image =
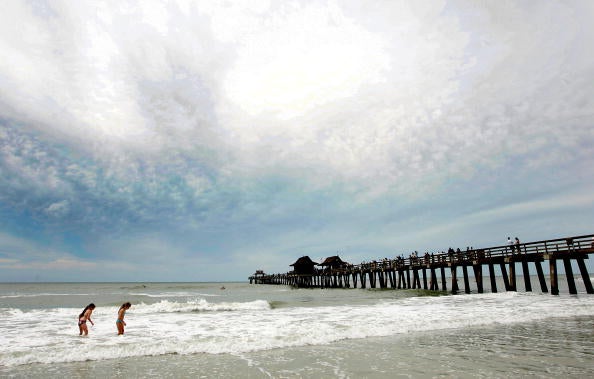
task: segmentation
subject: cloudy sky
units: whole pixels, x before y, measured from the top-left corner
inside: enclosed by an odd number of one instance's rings
[[[256,269],[283,273],[303,254],[315,260],[336,254],[353,263],[411,252],[500,245],[517,235],[523,242],[594,233],[594,2],[590,1],[224,1],[7,1],[2,2],[0,27],[0,281],[245,281]]]

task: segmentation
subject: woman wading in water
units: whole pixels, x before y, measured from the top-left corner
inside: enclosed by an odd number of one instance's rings
[[[94,309],[95,309],[95,305],[92,303],[87,306],[84,309],[79,316],[78,322],[79,330],[79,335],[82,335],[84,332],[84,335],[88,335],[88,328],[86,324],[87,320],[88,321],[93,325],[94,325],[93,321],[91,319],[91,315]]]
[[[118,317],[116,321],[117,331],[118,329],[118,335],[120,335],[124,334],[124,326],[126,326],[126,323],[124,322],[125,312],[131,307],[131,303],[130,302],[126,302],[119,308],[118,313]]]

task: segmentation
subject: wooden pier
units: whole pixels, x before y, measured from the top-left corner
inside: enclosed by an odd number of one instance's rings
[[[478,293],[483,293],[483,271],[487,266],[491,292],[506,291],[517,291],[517,266],[521,267],[525,291],[532,291],[532,285],[528,266],[534,264],[541,292],[559,295],[558,274],[558,263],[562,262],[570,294],[577,294],[577,290],[571,261],[576,261],[587,293],[592,295],[594,291],[584,260],[594,252],[594,234],[592,234],[514,245],[506,245],[487,248],[450,251],[448,253],[428,254],[416,257],[387,259],[354,265],[343,262],[337,257],[329,257],[321,264],[317,264],[306,257],[302,257],[292,265],[295,270],[282,274],[266,274],[260,270],[248,278],[250,283],[287,285],[308,288],[368,288],[417,289],[436,291],[448,291],[446,270],[449,274],[451,293],[459,293],[458,276],[461,267],[465,294],[470,292],[470,279],[468,271],[472,270]],[[497,265],[500,269],[504,288],[498,288],[495,271]],[[548,287],[542,265],[546,260],[549,265],[549,278]],[[323,267],[318,269],[315,265]]]

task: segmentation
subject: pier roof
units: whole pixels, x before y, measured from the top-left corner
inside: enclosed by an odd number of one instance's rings
[[[312,261],[309,256],[302,256],[294,263],[290,265],[295,267],[297,266],[314,265],[318,265],[317,263]]]
[[[321,263],[317,265],[321,266],[340,267],[347,265],[348,265],[348,263],[344,261],[338,256],[330,256],[332,257],[328,257]]]

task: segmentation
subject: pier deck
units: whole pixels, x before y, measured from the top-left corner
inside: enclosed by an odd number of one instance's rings
[[[495,266],[500,269],[505,291],[517,291],[516,263],[521,267],[525,291],[533,291],[528,264],[535,265],[541,292],[549,292],[554,295],[559,294],[557,261],[562,261],[568,284],[569,294],[577,294],[572,265],[572,261],[576,261],[587,293],[593,294],[594,290],[584,261],[594,252],[594,234],[590,234],[514,245],[507,245],[437,254],[427,254],[417,257],[387,259],[354,265],[345,263],[344,267],[316,269],[307,274],[292,272],[280,274],[265,274],[262,270],[249,277],[250,283],[261,284],[277,284],[311,288],[366,288],[369,283],[369,288],[422,289],[438,291],[447,291],[446,268],[449,272],[450,291],[457,294],[460,290],[458,283],[458,267],[462,270],[465,293],[470,293],[470,279],[467,268],[472,268],[478,293],[483,293],[483,268],[488,267],[491,292],[498,292],[495,270]],[[549,265],[549,287],[541,264],[546,261]]]

